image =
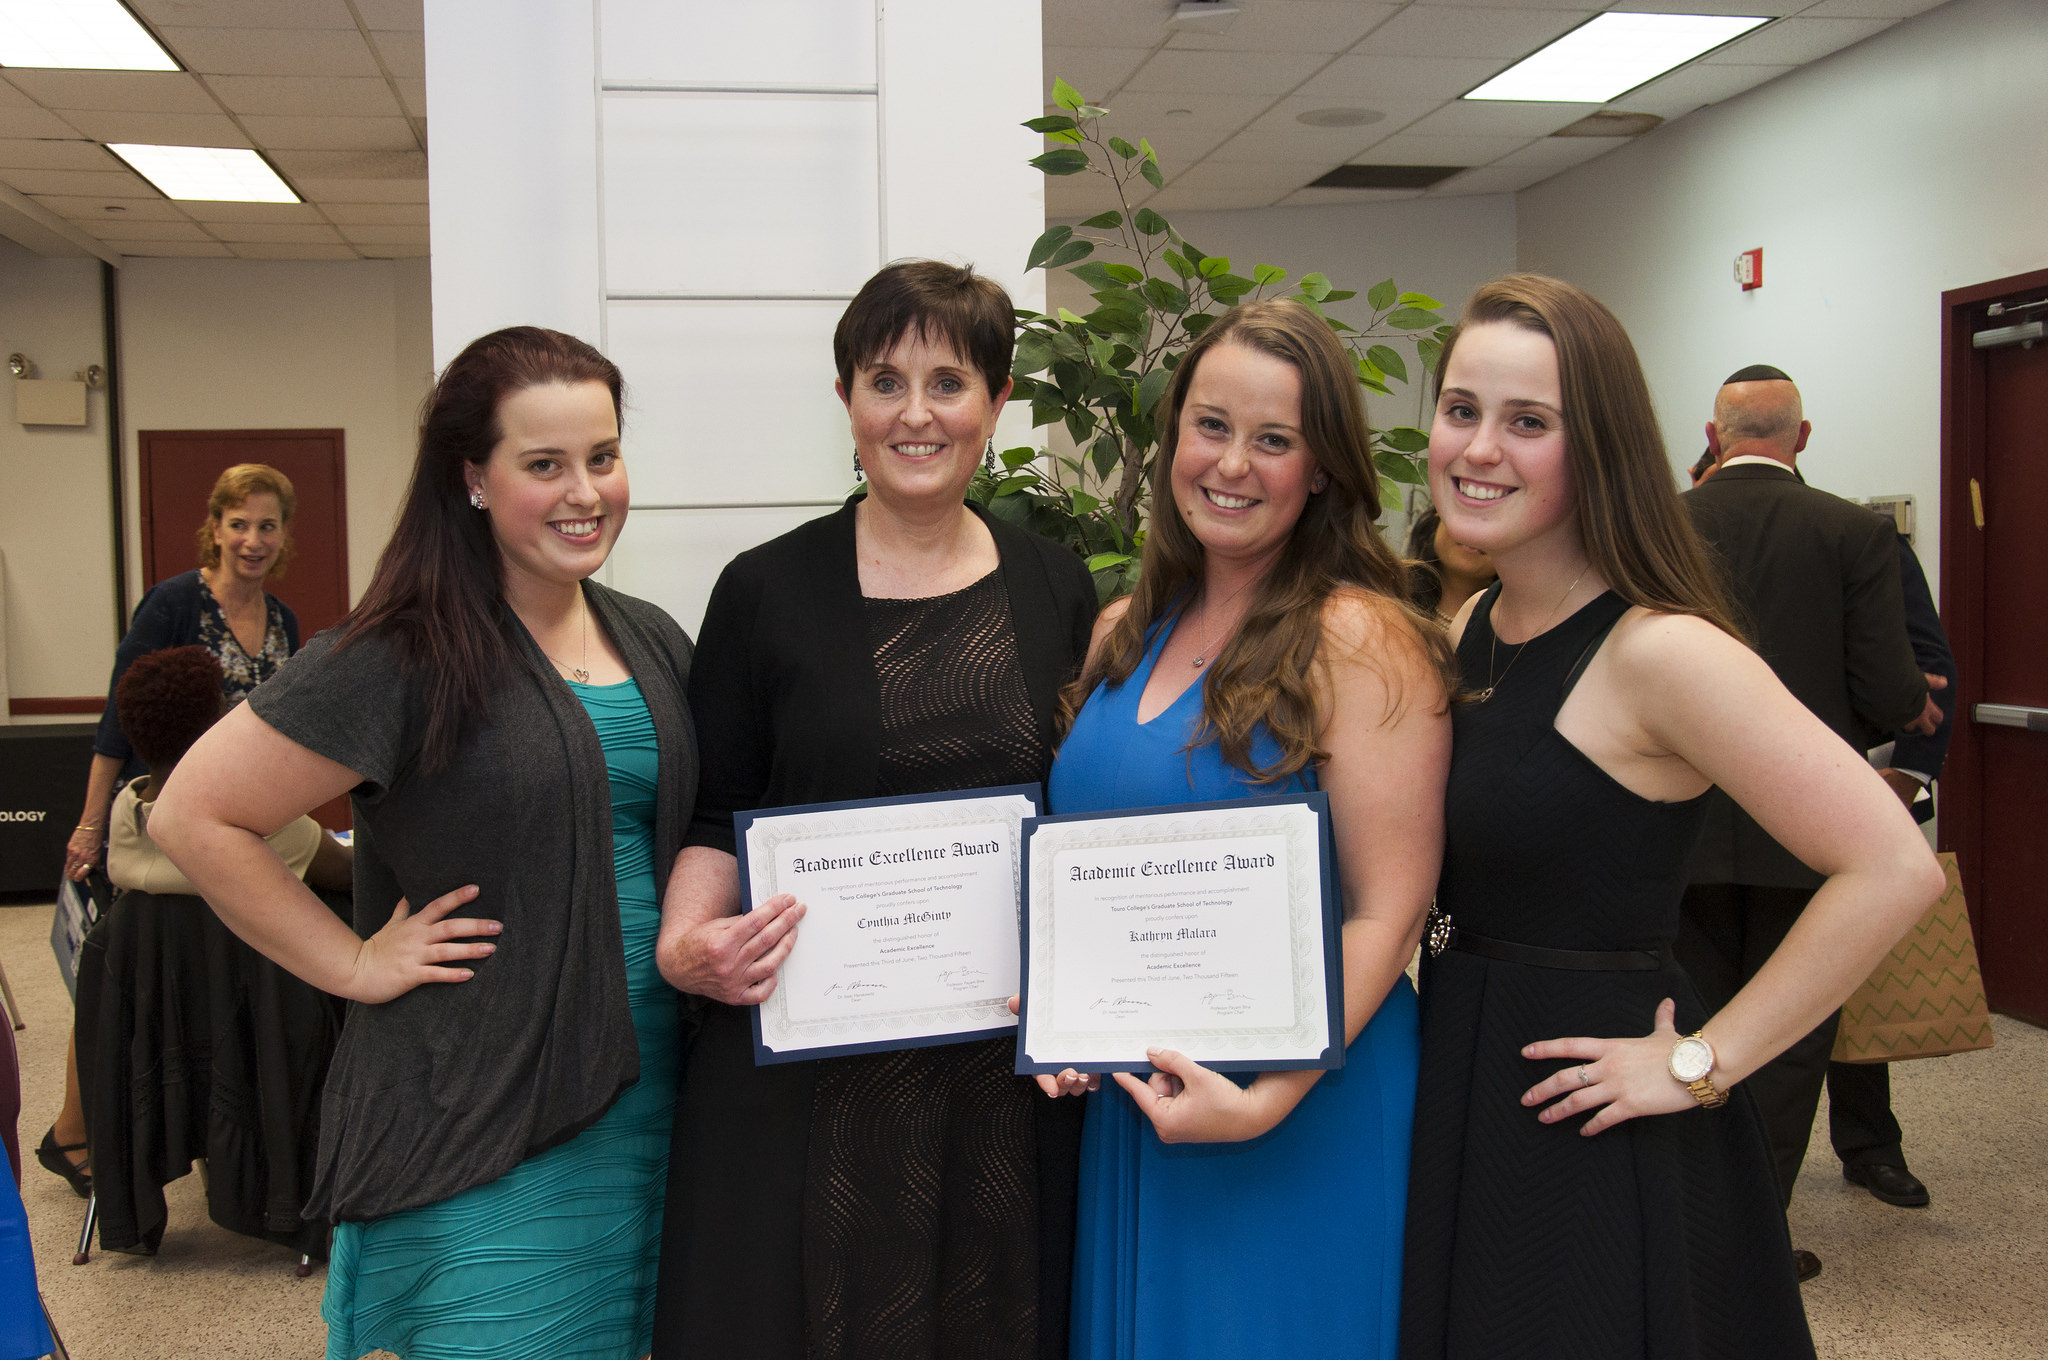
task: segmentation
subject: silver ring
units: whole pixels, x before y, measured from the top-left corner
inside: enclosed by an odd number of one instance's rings
[[[1577,1069],[1579,1077],[1579,1084],[1582,1089],[1590,1084],[1590,1080],[1587,1066],[1582,1064]]]

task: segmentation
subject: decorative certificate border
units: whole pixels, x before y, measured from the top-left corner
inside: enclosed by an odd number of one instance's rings
[[[1339,1069],[1344,1063],[1340,900],[1336,886],[1327,792],[1316,792],[1167,807],[1035,818],[1024,823],[1023,874],[1028,886],[1021,953],[1022,979],[1016,1072],[1055,1073],[1070,1067],[1091,1072],[1151,1072],[1143,1045],[1182,1047],[1215,1071]],[[1126,1032],[1054,1030],[1049,1002],[1035,1020],[1031,1004],[1035,977],[1050,981],[1056,932],[1053,869],[1057,854],[1077,849],[1203,841],[1250,834],[1279,834],[1285,838],[1290,895],[1289,929],[1295,1000],[1294,1023],[1285,1027],[1242,1028],[1223,1025],[1163,1031],[1142,1041]],[[1079,1060],[1058,1056],[1036,1059],[1033,1053],[1067,1054],[1136,1046],[1136,1057]]]
[[[776,850],[792,842],[837,838],[857,833],[998,823],[1007,829],[1008,851],[1021,901],[1021,859],[1023,827],[1042,807],[1039,785],[1011,786],[786,807],[733,814],[744,912],[776,895]],[[838,1020],[791,1021],[781,987],[752,1009],[756,1066],[836,1056],[950,1044],[1012,1033],[1018,1022],[1009,1012],[1007,986],[1000,995],[900,1011],[876,1012]]]

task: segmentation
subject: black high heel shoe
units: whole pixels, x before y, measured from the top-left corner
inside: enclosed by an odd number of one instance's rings
[[[89,1198],[92,1192],[89,1157],[84,1164],[74,1165],[67,1155],[70,1151],[87,1149],[87,1144],[58,1145],[53,1125],[36,1150],[37,1159],[44,1168],[66,1180],[80,1198]]]

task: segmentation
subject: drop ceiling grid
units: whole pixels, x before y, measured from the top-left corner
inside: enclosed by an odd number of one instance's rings
[[[186,69],[175,73],[0,69],[0,179],[123,254],[238,256],[250,258],[376,258],[427,253],[422,0],[135,0],[133,7]],[[120,142],[258,148],[307,200],[299,205],[169,201],[99,144]]]
[[[1850,45],[1943,0],[1622,0],[1608,4],[1552,0],[1411,0],[1407,3],[1355,3],[1351,0],[1237,0],[1241,12],[1222,35],[1185,32],[1168,22],[1173,0],[1044,0],[1045,79],[1064,78],[1111,111],[1104,128],[1129,138],[1147,136],[1159,153],[1166,186],[1158,192],[1135,180],[1131,202],[1188,210],[1501,192],[1523,188],[1620,145],[1624,139],[1547,140],[1558,129],[1602,108],[1678,117]],[[1607,104],[1461,103],[1462,94],[1598,14],[1606,10],[1767,15],[1778,21]],[[1471,168],[1427,191],[1318,190],[1302,187],[1338,164],[1463,164]],[[1114,191],[1096,175],[1049,179],[1048,216],[1084,216],[1118,204]],[[1295,120],[1302,111],[1333,106],[1371,108],[1383,117],[1348,130],[1306,127]]]

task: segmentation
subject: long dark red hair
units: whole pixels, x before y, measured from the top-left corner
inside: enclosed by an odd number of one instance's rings
[[[422,686],[426,700],[425,767],[433,770],[449,763],[467,720],[485,716],[491,691],[514,654],[505,640],[501,561],[486,513],[470,505],[464,467],[484,464],[503,436],[498,413],[505,398],[527,387],[595,381],[606,385],[621,419],[625,387],[620,369],[591,346],[569,334],[523,325],[500,330],[473,341],[445,368],[423,408],[417,460],[397,525],[363,597],[343,622],[340,646],[371,634],[390,638],[409,674]]]

